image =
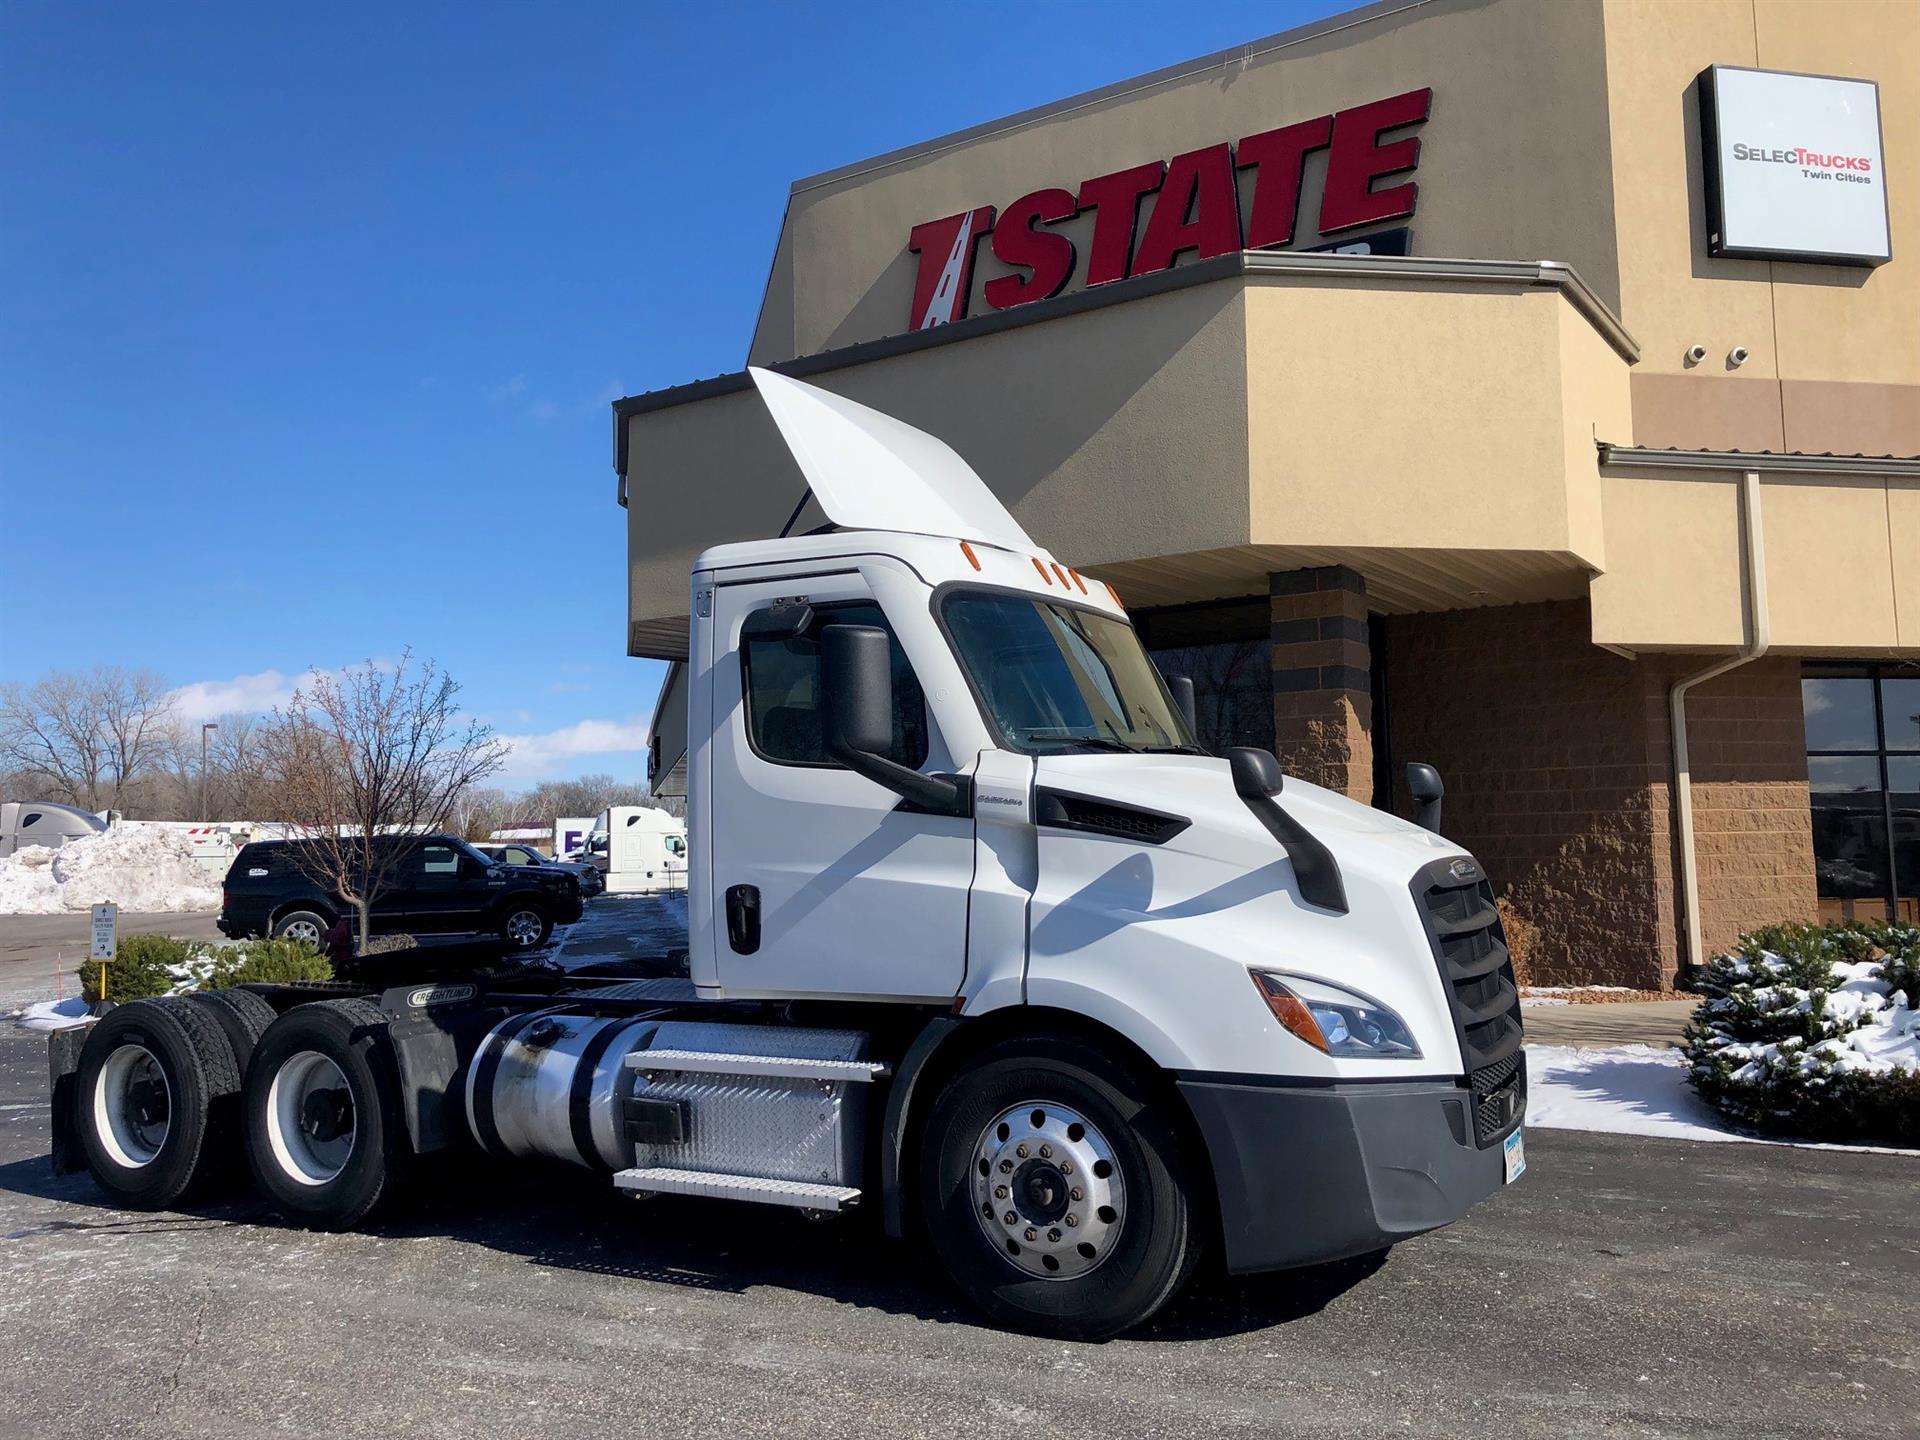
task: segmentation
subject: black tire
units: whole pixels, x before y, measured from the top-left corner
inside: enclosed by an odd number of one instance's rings
[[[333,1230],[352,1228],[390,1202],[401,1187],[412,1154],[403,1117],[396,1064],[386,1041],[386,1020],[379,1008],[366,1000],[346,999],[298,1005],[273,1022],[255,1049],[247,1076],[244,1101],[246,1154],[260,1188],[288,1217],[309,1228]]]
[[[331,918],[318,911],[309,909],[294,909],[276,917],[271,926],[271,935],[276,938],[290,937],[303,941],[318,950],[322,945],[321,938],[334,922]]]
[[[95,1024],[83,1048],[76,1076],[74,1118],[89,1169],[99,1186],[119,1204],[142,1209],[167,1209],[198,1198],[232,1169],[236,1100],[241,1087],[240,1071],[224,1033],[206,1011],[182,998],[160,998],[116,1006]]]
[[[1202,1238],[1193,1208],[1189,1160],[1142,1079],[1086,1041],[1060,1035],[1007,1041],[984,1052],[942,1088],[920,1140],[918,1201],[929,1239],[951,1277],[973,1303],[999,1324],[1037,1334],[1077,1340],[1105,1340],[1145,1321],[1185,1286],[1201,1258]],[[1122,1209],[1081,1216],[1070,1203],[1036,1246],[1028,1242],[1033,1215],[997,1207],[1024,1204],[1020,1197],[998,1199],[1001,1155],[986,1172],[977,1169],[993,1151],[996,1117],[1031,1105],[1037,1118],[1050,1104],[1080,1118],[1111,1155],[1102,1183],[1124,1185]],[[1036,1262],[1056,1253],[1092,1267],[1076,1274],[1048,1261],[1056,1273],[1036,1273]],[[1073,1240],[1106,1224],[1109,1215],[1119,1222],[1100,1234],[1106,1253]],[[1023,1160],[1006,1181],[1013,1186],[1029,1169]],[[981,1173],[987,1201],[975,1198],[975,1172]],[[1066,1248],[1050,1250],[1045,1241],[1063,1234]],[[1085,1229],[1062,1231],[1066,1213]],[[1019,1222],[1000,1229],[1005,1213],[1019,1214]]]
[[[545,944],[550,937],[553,927],[552,917],[539,903],[529,900],[511,900],[500,910],[498,931],[510,951],[536,949]]]
[[[218,1025],[228,1041],[239,1073],[244,1076],[254,1048],[277,1017],[275,1009],[257,993],[236,988],[196,992],[189,997],[190,1003],[199,1005]]]

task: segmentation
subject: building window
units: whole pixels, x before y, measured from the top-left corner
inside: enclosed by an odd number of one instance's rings
[[[1920,918],[1920,666],[1807,665],[1802,682],[1819,906],[1823,920],[1890,917],[1912,922]]]
[[[1137,611],[1130,616],[1148,654],[1163,676],[1185,675],[1194,681],[1197,739],[1215,754],[1237,745],[1273,749],[1275,737],[1270,600],[1264,597]]]

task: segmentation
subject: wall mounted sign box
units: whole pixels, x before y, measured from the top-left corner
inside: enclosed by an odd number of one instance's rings
[[[1715,257],[1793,260],[1877,267],[1891,256],[1878,86],[1872,81],[1712,65],[1698,78],[1709,253]]]

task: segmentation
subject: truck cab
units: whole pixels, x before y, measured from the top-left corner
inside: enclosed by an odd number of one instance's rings
[[[392,1193],[407,1159],[468,1139],[492,1157],[583,1165],[629,1193],[719,1197],[828,1216],[869,1203],[889,1236],[923,1235],[955,1284],[996,1322],[1047,1335],[1101,1339],[1143,1322],[1180,1290],[1210,1252],[1236,1274],[1364,1255],[1449,1222],[1524,1171],[1525,1068],[1517,990],[1488,876],[1439,830],[1439,778],[1417,766],[1420,825],[1284,776],[1271,751],[1208,752],[1194,740],[1190,688],[1155,671],[1113,590],[1037,546],[961,458],[937,439],[800,381],[751,372],[828,523],[815,533],[713,547],[692,566],[688,643],[655,708],[649,772],[657,795],[684,788],[688,950],[619,983],[560,970],[331,998],[273,985],[121,1007],[101,1019],[68,1073],[73,1100],[54,1109],[100,1184],[123,1203],[166,1206],[223,1173],[213,1136],[234,1106],[206,1077],[237,1083],[254,1178],[282,1213],[328,1229],[360,1224]],[[188,1054],[225,1044],[232,1064]]]

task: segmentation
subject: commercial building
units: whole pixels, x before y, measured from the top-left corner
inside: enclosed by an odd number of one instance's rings
[[[747,357],[890,412],[951,442],[1062,560],[1115,585],[1164,668],[1194,676],[1210,740],[1274,745],[1289,771],[1393,808],[1405,761],[1433,762],[1447,780],[1446,826],[1500,878],[1511,939],[1536,982],[1670,986],[1689,954],[1768,920],[1920,909],[1920,102],[1920,8],[1862,0],[1394,0],[795,183]],[[630,652],[670,658],[685,652],[688,562],[706,545],[774,533],[803,487],[743,373],[618,401],[615,450],[630,532]]]

